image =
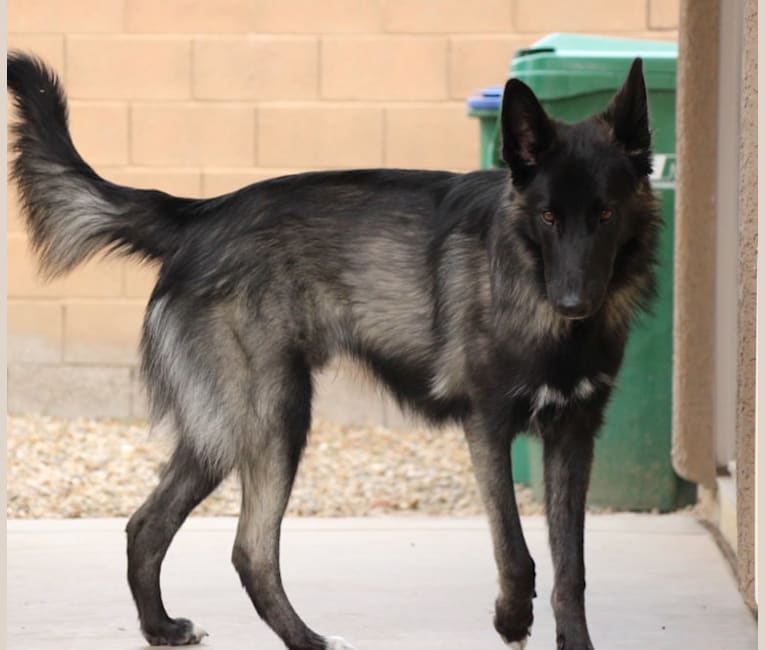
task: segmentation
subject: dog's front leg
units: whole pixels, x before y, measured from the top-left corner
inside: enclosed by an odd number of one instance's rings
[[[510,457],[511,432],[508,426],[492,426],[483,419],[476,416],[466,423],[465,428],[474,471],[491,526],[495,557],[499,572],[500,594],[496,602],[495,627],[499,634],[514,648],[523,648],[533,620],[533,609],[532,600],[535,595],[535,566],[524,539],[515,496]]]
[[[554,587],[552,597],[552,604],[556,621],[557,650],[593,650],[586,623],[585,612],[584,523],[587,491],[592,460],[596,426],[575,418],[566,422],[543,432],[544,446],[545,501],[549,530],[549,538],[554,568]]]

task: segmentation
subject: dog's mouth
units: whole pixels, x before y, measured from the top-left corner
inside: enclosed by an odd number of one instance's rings
[[[559,311],[557,313],[561,316],[566,320],[573,321],[580,321],[585,320],[593,314],[574,315],[566,314]]]

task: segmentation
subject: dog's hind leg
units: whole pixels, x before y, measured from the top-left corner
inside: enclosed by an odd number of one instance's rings
[[[258,614],[282,640],[290,650],[340,650],[352,648],[341,639],[322,636],[313,631],[303,622],[290,603],[282,585],[279,560],[280,528],[310,425],[311,380],[309,371],[302,359],[287,354],[281,363],[272,363],[270,369],[260,368],[256,373],[258,377],[254,402],[258,413],[257,428],[250,443],[243,450],[239,469],[242,485],[242,508],[232,556],[233,563]]]
[[[194,452],[181,442],[175,451],[163,474],[160,483],[144,504],[134,514],[127,525],[128,549],[128,582],[138,610],[142,632],[151,645],[186,645],[198,643],[206,633],[187,619],[169,617],[163,604],[160,587],[160,571],[162,562],[173,537],[191,511],[207,496],[212,492],[225,476],[225,472],[207,467],[200,463]]]
[[[515,495],[510,457],[511,441],[511,432],[506,423],[498,424],[491,423],[490,419],[474,415],[464,425],[472,462],[479,489],[489,520],[492,534],[495,558],[499,573],[500,594],[497,600],[494,624],[497,631],[511,648],[520,649],[524,647],[533,621],[533,599],[535,595],[535,564],[530,554],[523,535]]]

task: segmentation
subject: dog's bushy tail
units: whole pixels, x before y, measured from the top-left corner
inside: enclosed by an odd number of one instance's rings
[[[12,176],[17,184],[22,208],[33,247],[39,257],[41,272],[49,278],[64,274],[101,250],[116,250],[150,259],[163,259],[175,250],[186,224],[193,218],[198,201],[173,197],[162,192],[123,187],[104,180],[83,160],[73,145],[68,128],[68,113],[65,95],[55,73],[40,60],[20,52],[11,52],[7,61],[7,83],[15,104],[17,118],[12,127],[13,146],[16,156],[12,164]]]

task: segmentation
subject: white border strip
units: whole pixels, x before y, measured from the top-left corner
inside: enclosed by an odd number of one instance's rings
[[[0,532],[2,536],[0,544],[0,645],[7,648],[7,546],[6,542],[7,528],[7,487],[5,477],[7,477],[7,319],[7,250],[6,246],[7,210],[7,102],[3,101],[0,110],[3,138],[3,145],[0,149],[0,161],[4,174],[4,180],[1,185],[0,198],[2,207],[0,218],[0,258],[3,270],[0,274],[0,416],[2,420],[0,427],[0,447],[2,454],[0,461],[0,496]],[[0,0],[0,51],[5,62],[7,55],[6,0]],[[3,65],[1,77],[4,91],[7,95],[7,65]]]
[[[764,135],[766,125],[764,103],[760,102],[758,108],[759,117],[758,138],[758,175],[760,180],[758,190],[758,243],[756,293],[756,345],[755,464],[755,597],[757,604],[766,603],[766,555],[763,548],[766,543],[766,418],[764,414],[766,407],[766,245],[764,239],[766,235],[766,142]],[[763,48],[759,46],[758,61],[758,86],[766,89],[766,59]],[[758,26],[759,38],[766,33],[766,0],[758,0]],[[766,648],[766,622],[759,624],[758,636],[759,648]]]

